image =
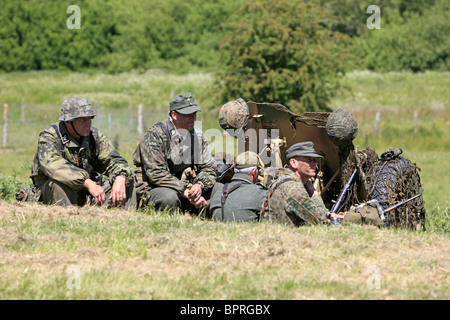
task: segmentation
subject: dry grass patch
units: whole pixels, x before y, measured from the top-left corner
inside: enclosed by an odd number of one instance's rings
[[[97,208],[65,208],[0,202],[0,288],[0,297],[11,298],[140,299],[445,299],[449,299],[450,239],[445,235],[388,230],[357,226],[292,228],[268,223],[240,224],[206,221],[186,215],[168,215],[152,212],[128,212],[116,209],[108,210]],[[81,290],[71,290],[67,288],[69,266],[77,266],[81,273]]]

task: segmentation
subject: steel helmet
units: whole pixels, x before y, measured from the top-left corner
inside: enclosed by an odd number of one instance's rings
[[[240,129],[247,125],[249,118],[249,109],[247,104],[242,98],[238,98],[238,99],[228,102],[221,107],[219,114],[219,124],[224,130],[229,129]]]
[[[60,121],[71,121],[77,118],[88,117],[94,118],[96,114],[93,109],[92,103],[89,99],[80,97],[73,97],[75,98],[70,98],[66,100],[62,103]]]
[[[349,145],[353,140],[356,136],[358,131],[358,125],[356,119],[350,111],[339,108],[330,114],[327,121],[326,126],[326,130],[330,140],[338,146],[342,146]]]

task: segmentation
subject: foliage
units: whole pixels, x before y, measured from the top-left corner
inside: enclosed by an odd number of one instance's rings
[[[0,199],[7,199],[14,198],[16,192],[23,186],[31,186],[30,184],[24,185],[23,185],[19,182],[17,178],[17,174],[15,174],[11,176],[7,175],[1,175],[0,178]]]
[[[79,1],[79,6],[83,7],[82,24],[82,29],[67,29],[66,20],[71,16],[67,12],[68,2],[58,1],[13,1],[7,0],[2,3],[2,9],[0,13],[1,21],[7,22],[0,25],[0,69],[5,71],[22,70],[61,69],[81,70],[86,68],[101,67],[105,64],[104,56],[111,52],[110,39],[115,33],[115,23],[109,19],[111,15],[111,6],[101,0]]]
[[[218,73],[217,88],[223,102],[240,97],[245,100],[275,102],[280,103],[297,112],[308,111],[325,111],[330,98],[338,88],[338,79],[345,71],[353,57],[350,53],[351,39],[345,35],[331,30],[326,26],[331,14],[316,2],[297,2],[285,1],[265,1],[248,3],[241,9],[233,25],[233,30],[227,37],[222,47],[225,69]]]
[[[81,71],[91,68],[101,68],[113,72],[122,72],[134,69],[143,70],[158,68],[165,68],[180,72],[187,72],[194,68],[200,68],[205,70],[217,68],[218,60],[216,53],[223,33],[226,29],[224,17],[231,15],[238,7],[242,0],[218,0],[205,2],[200,0],[187,1],[177,0],[168,1],[154,0],[147,1],[129,0],[114,0],[106,2],[99,0],[81,0],[76,3],[80,10],[81,22],[80,29],[68,29],[66,22],[72,15],[66,11],[72,3],[68,1],[22,1],[4,0],[0,14],[0,20],[6,22],[0,26],[0,70],[7,71],[21,70],[66,69]]]
[[[66,23],[72,14],[66,11],[71,1],[32,0],[28,1],[3,0],[0,15],[0,71],[66,69],[86,72],[92,68],[105,70],[111,73],[159,68],[181,73],[192,71],[220,71],[224,66],[220,58],[222,40],[227,37],[242,36],[236,33],[236,19],[244,24],[245,20],[252,21],[247,28],[260,28],[264,23],[255,21],[271,18],[266,9],[284,6],[285,13],[291,10],[290,14],[280,14],[286,19],[274,18],[278,26],[270,32],[285,31],[302,25],[301,30],[278,36],[298,41],[297,32],[308,29],[301,20],[307,17],[312,21],[320,22],[320,27],[314,26],[314,34],[306,36],[310,45],[313,38],[327,30],[345,34],[353,38],[360,48],[353,53],[365,59],[358,67],[384,71],[407,69],[417,71],[428,69],[448,70],[449,30],[448,14],[450,10],[447,0],[373,0],[370,4],[378,5],[381,10],[381,30],[369,30],[366,26],[368,4],[357,0],[322,0],[308,1],[284,0],[277,5],[266,0],[215,0],[211,1],[155,0],[142,1],[136,0],[79,0],[76,4],[81,10],[81,29],[68,29]],[[331,50],[325,44],[335,39],[314,39],[314,50],[309,50],[306,54],[317,54],[316,49]],[[253,32],[264,39],[257,29]],[[278,15],[283,10],[275,9]],[[271,40],[267,40],[267,45],[271,46]],[[247,11],[253,7],[253,14]],[[300,19],[293,24],[294,18]]]
[[[450,31],[450,22],[447,17],[450,12],[450,3],[445,0],[436,0],[433,6],[427,5],[419,6],[417,3],[407,10],[410,6],[401,1],[399,21],[395,23],[383,23],[381,29],[369,31],[355,41],[363,50],[364,66],[369,69],[378,71],[409,70],[416,72],[422,72],[426,70],[437,70],[448,71],[450,67],[450,39],[448,35]]]

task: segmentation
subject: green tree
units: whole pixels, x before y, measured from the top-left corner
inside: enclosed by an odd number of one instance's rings
[[[339,80],[355,57],[351,53],[351,37],[332,30],[327,24],[335,18],[316,1],[261,1],[248,3],[236,14],[237,20],[232,23],[232,31],[225,40],[221,49],[226,67],[217,76],[217,90],[220,97],[224,102],[240,97],[245,100],[280,103],[297,113],[307,111],[327,111],[329,100],[339,87]]]
[[[401,14],[397,22],[382,24],[381,30],[371,30],[355,41],[361,46],[366,67],[372,70],[383,72],[397,70],[410,70],[414,72],[422,72],[426,70],[437,70],[448,71],[450,67],[449,57],[450,53],[450,21],[448,17],[450,13],[450,3],[446,0],[436,0],[427,6],[419,6],[423,1],[413,1],[411,8],[402,0],[399,6]]]

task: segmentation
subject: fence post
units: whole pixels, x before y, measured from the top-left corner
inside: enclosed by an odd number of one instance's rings
[[[129,131],[133,132],[133,106],[130,105],[129,108]]]
[[[418,112],[416,111],[414,111],[414,131],[416,135],[418,132]]]
[[[143,119],[143,108],[142,104],[139,104],[138,109],[138,129],[137,127],[139,137],[141,138],[143,134],[143,126],[144,128]]]
[[[108,112],[108,136],[111,136],[111,125],[112,119],[111,112]]]
[[[25,125],[25,105],[23,99],[21,102],[21,124],[24,125]]]
[[[376,115],[375,119],[374,130],[375,134],[378,134],[379,127],[380,117],[380,112],[377,112]]]
[[[7,146],[8,138],[8,114],[9,108],[8,104],[4,104],[3,109],[3,119],[4,123],[3,124],[3,147],[5,147]]]

